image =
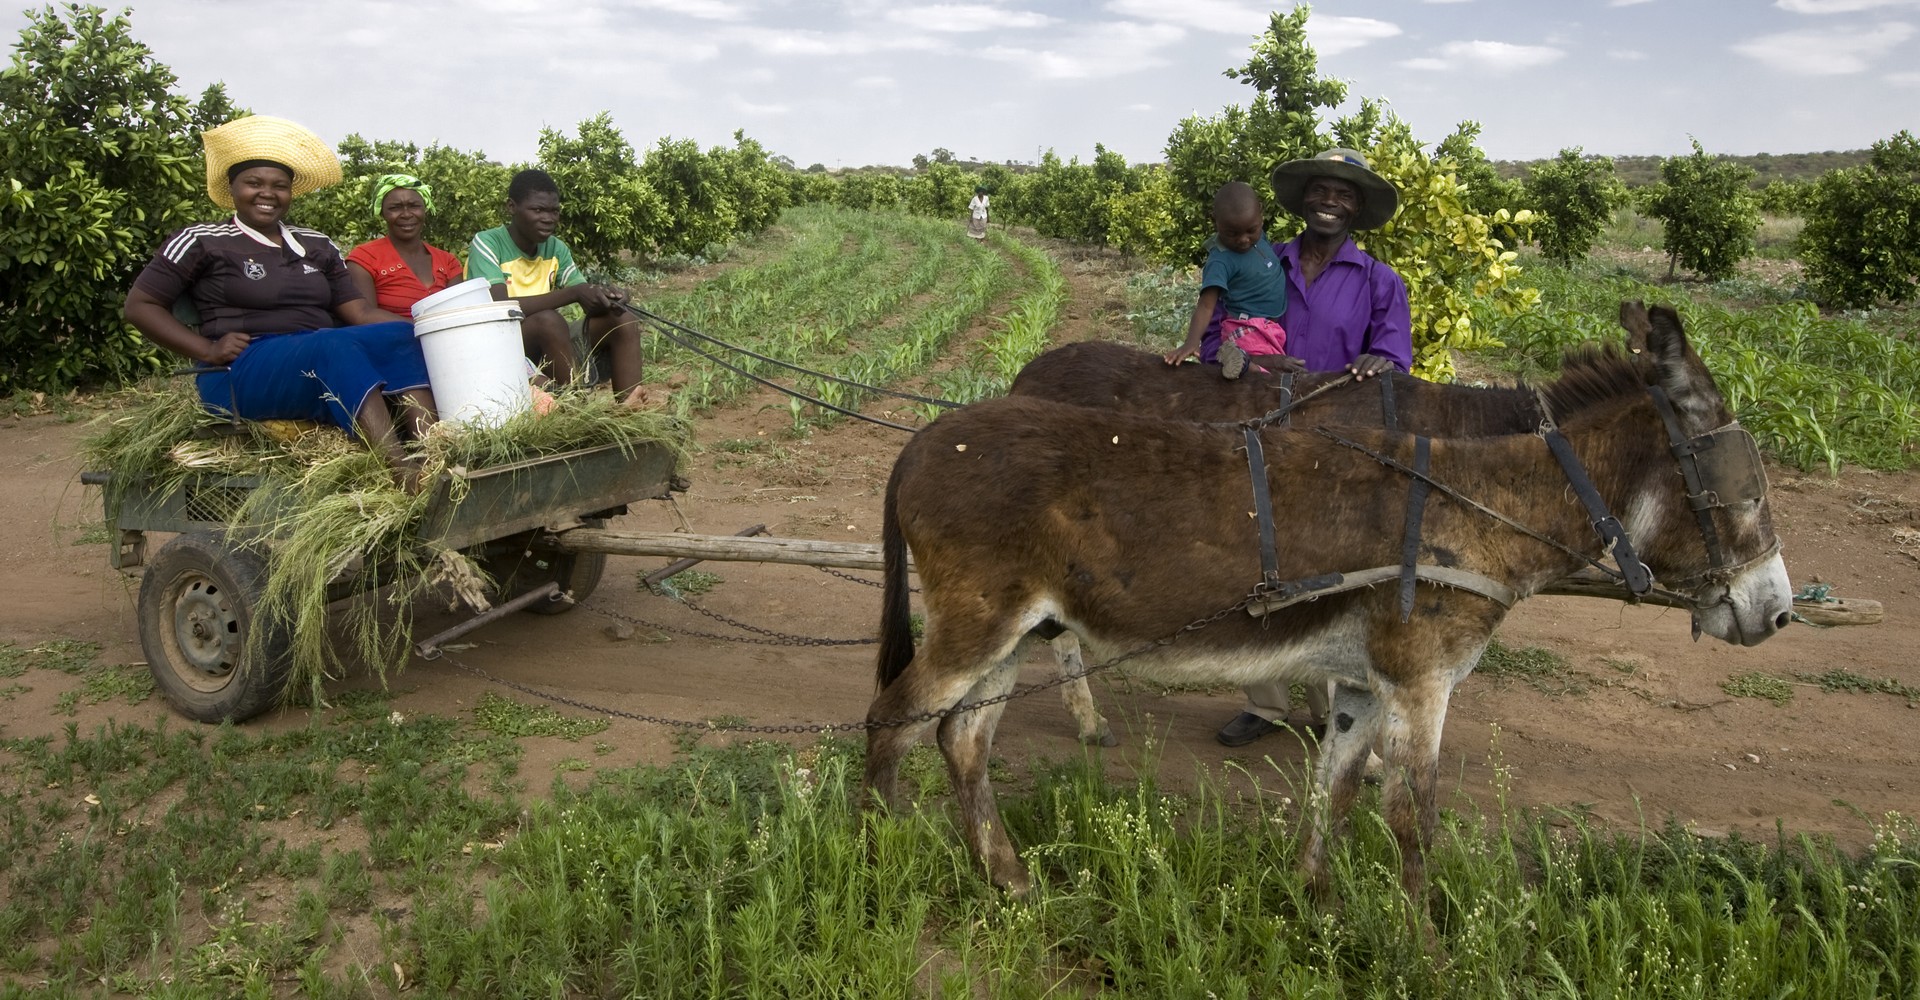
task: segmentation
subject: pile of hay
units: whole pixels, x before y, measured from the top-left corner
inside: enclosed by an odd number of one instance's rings
[[[230,532],[270,551],[268,576],[256,621],[282,624],[291,638],[293,662],[287,692],[304,691],[317,705],[324,679],[339,675],[347,655],[365,661],[382,677],[404,666],[412,640],[412,603],[429,592],[448,589],[479,610],[485,609],[484,577],[466,556],[420,540],[416,529],[434,491],[407,492],[399,488],[387,463],[358,440],[334,428],[280,421],[242,422],[238,427],[205,411],[186,380],[162,380],[127,388],[108,400],[110,409],[81,446],[87,468],[112,472],[105,497],[108,511],[116,511],[130,489],[166,491],[204,475],[248,475],[262,481],[232,515]],[[442,424],[414,447],[431,479],[450,468],[475,470],[609,443],[630,449],[649,442],[667,443],[685,461],[688,425],[669,414],[623,408],[606,392],[580,388],[556,392],[556,407],[547,415],[524,414],[494,428]],[[366,597],[344,602],[329,615],[328,588],[355,568]],[[328,626],[342,627],[351,639],[349,649],[339,650],[328,636]],[[256,626],[254,640],[269,631]]]

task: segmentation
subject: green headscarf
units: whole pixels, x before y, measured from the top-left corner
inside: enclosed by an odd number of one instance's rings
[[[413,175],[396,173],[381,176],[376,180],[373,201],[373,209],[376,217],[380,217],[385,195],[397,189],[407,189],[416,191],[420,196],[429,214],[435,210],[430,186]]]

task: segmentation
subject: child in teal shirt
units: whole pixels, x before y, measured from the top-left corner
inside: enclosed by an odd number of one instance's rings
[[[1169,365],[1197,355],[1202,362],[1221,364],[1224,377],[1237,378],[1246,368],[1248,355],[1284,355],[1285,332],[1277,320],[1286,310],[1286,282],[1280,260],[1264,234],[1263,206],[1250,186],[1238,181],[1226,183],[1216,194],[1211,212],[1216,231],[1202,270],[1201,291],[1191,318],[1186,343],[1164,357]]]

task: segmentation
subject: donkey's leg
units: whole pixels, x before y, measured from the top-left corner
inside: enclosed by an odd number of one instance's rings
[[[1369,757],[1378,741],[1381,724],[1380,705],[1370,690],[1335,683],[1330,710],[1326,741],[1322,744],[1316,771],[1316,799],[1312,825],[1303,852],[1303,870],[1315,897],[1323,902],[1331,898],[1332,878],[1329,856],[1333,843],[1344,836],[1351,811],[1361,789]]]
[[[1016,896],[1025,896],[1031,888],[1029,873],[1018,857],[1005,830],[989,780],[988,769],[994,733],[1005,702],[947,716],[939,725],[938,739],[948,767],[966,839],[992,883]],[[965,695],[965,702],[977,702],[1002,696],[1012,689],[1018,677],[1017,654],[1004,658]]]
[[[1056,659],[1056,668],[1062,676],[1075,677],[1061,686],[1062,697],[1068,711],[1077,722],[1079,739],[1084,744],[1110,747],[1117,746],[1119,741],[1112,733],[1108,722],[1095,707],[1086,677],[1080,676],[1085,670],[1081,647],[1077,636],[1071,632],[1065,632],[1051,640]]]
[[[993,650],[982,650],[977,643],[956,649],[947,629],[931,634],[902,674],[876,696],[868,711],[868,747],[864,784],[889,808],[901,805],[897,777],[901,761],[935,720],[924,719],[887,726],[877,724],[941,711],[956,704],[990,672],[997,661]]]
[[[1443,726],[1452,688],[1445,677],[1426,675],[1406,684],[1383,687],[1382,745],[1381,810],[1386,823],[1395,836],[1401,858],[1401,876],[1404,889],[1422,914],[1425,888],[1424,851],[1430,845],[1437,822],[1438,759]]]

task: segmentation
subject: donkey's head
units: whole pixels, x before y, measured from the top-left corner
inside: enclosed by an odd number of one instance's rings
[[[1754,645],[1778,631],[1791,618],[1791,590],[1767,502],[1767,481],[1753,437],[1737,424],[1699,355],[1691,348],[1674,310],[1631,302],[1622,304],[1621,319],[1629,334],[1629,347],[1665,428],[1671,459],[1657,470],[1656,488],[1636,498],[1625,514],[1626,525],[1664,586],[1692,598],[1695,630],[1741,645]]]

